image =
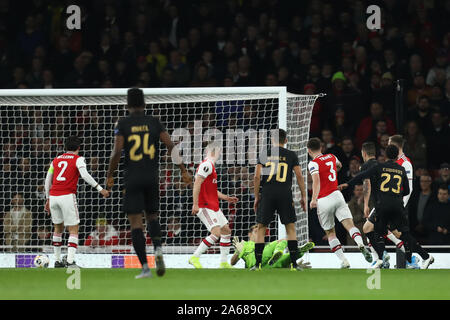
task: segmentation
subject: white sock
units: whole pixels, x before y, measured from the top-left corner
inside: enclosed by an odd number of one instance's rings
[[[221,262],[222,263],[227,261],[231,246],[231,234],[227,234],[229,235],[221,235],[220,244]]]
[[[72,234],[69,236],[68,245],[68,250],[67,261],[69,264],[74,262],[74,257],[77,249],[78,243],[78,235],[74,234]]]
[[[209,235],[209,236],[204,239],[195,251],[194,254],[194,256],[199,257],[209,248],[216,243],[219,239],[215,236],[212,234]]]
[[[361,236],[360,230],[358,228],[354,227],[349,230],[349,233],[352,238],[357,244],[360,247],[364,246],[363,240]]]
[[[367,238],[368,245],[370,249],[372,255],[373,261],[377,261],[379,258],[379,257],[376,251],[371,244],[369,239]]]
[[[328,238],[329,244],[332,252],[336,254],[339,259],[343,262],[347,261],[347,260],[344,255],[340,241],[335,237],[331,237],[333,238]]]
[[[405,252],[404,244],[402,240],[398,239],[392,232],[388,232],[387,237],[390,241],[394,243],[397,247],[398,248],[404,252]]]
[[[55,260],[59,262],[61,261],[61,254],[62,238],[62,234],[60,234],[54,233],[53,236],[52,243],[53,241],[53,246],[54,250]]]

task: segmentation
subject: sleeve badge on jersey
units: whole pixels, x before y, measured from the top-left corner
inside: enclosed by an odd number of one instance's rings
[[[206,165],[203,169],[206,174],[209,170],[209,169]]]

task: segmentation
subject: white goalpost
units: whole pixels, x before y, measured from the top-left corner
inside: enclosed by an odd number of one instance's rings
[[[51,254],[51,219],[44,211],[44,179],[50,161],[64,151],[64,138],[70,135],[78,135],[83,141],[80,154],[86,158],[88,170],[99,183],[105,185],[106,171],[114,140],[114,124],[121,117],[126,116],[126,89],[37,89],[19,90],[0,90],[1,135],[0,208],[4,218],[0,222],[0,253],[21,254],[44,252]],[[278,128],[286,129],[288,136],[287,148],[297,152],[306,184],[307,153],[306,149],[313,106],[319,95],[297,95],[288,93],[285,87],[242,87],[218,88],[144,88],[146,112],[159,118],[176,144],[179,156],[192,173],[202,159],[204,145],[211,140],[220,141],[224,150],[222,158],[217,164],[218,188],[223,193],[238,196],[239,202],[235,205],[221,202],[221,209],[228,218],[233,234],[247,240],[248,229],[255,223],[256,215],[253,211],[253,173],[260,151],[269,144],[270,130]],[[120,165],[111,197],[106,200],[80,179],[77,198],[80,215],[80,239],[78,253],[133,254],[127,216],[122,211],[122,165]],[[165,253],[190,254],[207,232],[198,218],[191,215],[192,190],[182,184],[179,170],[166,153],[165,146],[160,147],[160,218]],[[294,180],[293,189],[297,218],[297,233],[300,245],[308,241],[308,215],[300,207],[300,193]],[[269,226],[269,240],[284,236],[285,229],[277,221]],[[153,246],[147,245],[148,252],[152,254]],[[218,252],[218,247],[207,252]]]

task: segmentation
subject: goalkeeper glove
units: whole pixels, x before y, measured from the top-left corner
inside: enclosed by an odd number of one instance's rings
[[[298,259],[296,262],[298,267],[305,269],[310,269],[312,268],[310,262],[303,262],[303,260],[302,259]]]
[[[243,243],[239,241],[239,237],[235,236],[232,241],[233,243],[233,245],[235,249],[239,254],[243,251],[244,247]]]

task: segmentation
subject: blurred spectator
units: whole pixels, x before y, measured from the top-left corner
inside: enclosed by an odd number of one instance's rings
[[[350,159],[349,163],[348,170],[344,172],[342,169],[339,173],[339,181],[340,183],[344,183],[350,180],[354,177],[360,172],[361,160],[358,156],[354,156]],[[349,201],[353,194],[353,188],[349,188],[342,190],[342,194],[343,194],[346,201]]]
[[[343,152],[342,156],[343,157],[339,159],[342,164],[342,169],[340,169],[344,172],[348,170],[350,160],[355,156],[358,156],[358,152],[356,151],[354,146],[353,141],[350,136],[347,136],[342,139],[341,147]]]
[[[414,167],[419,167],[426,168],[427,160],[427,147],[425,138],[422,133],[421,133],[417,124],[415,121],[409,121],[406,126],[404,138],[405,138],[404,152],[410,159]]]
[[[337,140],[341,141],[345,136],[352,136],[354,132],[355,129],[353,124],[349,121],[347,119],[344,109],[340,107],[338,107],[335,112],[335,116],[330,119],[329,123],[329,127],[332,131]]]
[[[190,77],[190,72],[189,68],[186,64],[182,62],[180,53],[176,50],[173,50],[170,54],[170,61],[167,66],[167,68],[173,72],[173,77],[176,85],[181,86],[185,86],[189,83]]]
[[[413,83],[413,87],[407,91],[407,97],[408,105],[410,106],[414,106],[418,100],[419,97],[424,96],[430,97],[431,95],[431,89],[432,88],[427,85],[426,85],[424,76],[421,72],[417,72],[414,74]]]
[[[370,138],[378,138],[376,130],[376,123],[380,120],[384,120],[386,127],[386,132],[390,135],[395,134],[395,127],[393,121],[384,114],[384,110],[382,105],[377,102],[373,102],[370,107],[370,116],[365,118],[361,121],[356,133],[356,144],[358,149],[360,149],[363,143],[367,141]]]
[[[107,219],[103,218],[98,218],[96,221],[96,228],[86,239],[84,243],[85,246],[89,246],[94,248],[98,247],[111,246],[118,245],[119,241],[119,234],[115,228],[110,224],[108,223]]]
[[[25,199],[21,193],[16,193],[11,200],[11,210],[5,214],[3,218],[3,231],[6,246],[12,246],[12,248],[7,248],[8,251],[17,252],[24,252],[26,251],[24,247],[29,243],[32,235],[32,216],[31,211],[24,206]]]
[[[450,78],[450,66],[448,62],[447,54],[445,50],[439,50],[436,56],[435,64],[428,72],[426,79],[426,84],[429,86],[436,86],[434,85],[443,86],[446,80]]]
[[[439,176],[435,181],[434,180],[433,187],[434,191],[437,192],[437,188],[441,185],[446,185],[448,186],[450,192],[450,167],[449,163],[443,163],[440,165]]]
[[[450,245],[450,214],[449,191],[446,185],[441,185],[438,189],[437,197],[437,201],[430,204],[426,211],[424,215],[424,223],[429,233],[429,243],[437,245]]]
[[[431,115],[432,109],[431,111],[430,99],[424,95],[417,98],[417,104],[410,110],[408,115],[408,119],[414,121],[418,124],[423,133],[431,127]]]
[[[352,214],[355,227],[362,231],[363,226],[367,219],[364,216],[364,204],[363,189],[363,185],[356,185],[353,191],[353,195],[348,203],[349,208]],[[347,244],[352,244],[353,240],[347,232]]]
[[[450,131],[449,127],[446,123],[444,117],[440,111],[433,111],[431,114],[431,128],[425,132],[426,136],[425,136],[427,144],[427,163],[430,169],[435,169],[439,168],[439,165],[450,159]]]
[[[343,158],[345,157],[343,152],[341,148],[336,143],[335,139],[331,130],[327,129],[323,129],[321,134],[321,138],[325,145],[325,153],[329,153],[333,154],[339,159]]]
[[[419,177],[420,185],[419,183],[419,188],[414,188],[410,199],[408,203],[409,218],[411,231],[418,240],[419,238],[419,242],[425,238],[426,232],[423,220],[424,219],[424,215],[430,203],[434,201],[434,195],[432,191],[432,177],[428,174],[424,174]]]

